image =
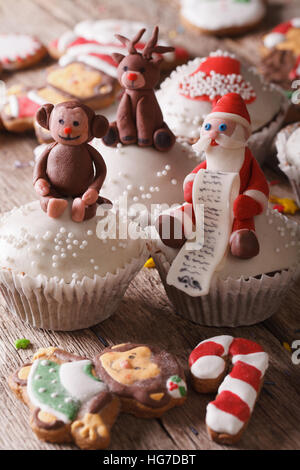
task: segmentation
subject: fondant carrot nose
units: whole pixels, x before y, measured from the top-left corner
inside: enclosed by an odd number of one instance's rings
[[[65,127],[64,130],[65,135],[66,134],[70,134],[72,132],[72,128],[70,127]]]
[[[129,80],[131,81],[135,81],[137,78],[137,74],[132,72],[129,72],[128,75],[127,74]]]

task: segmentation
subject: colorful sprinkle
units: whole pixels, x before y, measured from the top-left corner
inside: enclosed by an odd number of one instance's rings
[[[152,257],[147,260],[147,261],[144,265],[145,268],[150,268],[148,269],[154,268],[156,267],[155,263]]]
[[[17,350],[22,349],[27,349],[30,344],[30,340],[23,338],[19,339],[15,341],[15,346]]]

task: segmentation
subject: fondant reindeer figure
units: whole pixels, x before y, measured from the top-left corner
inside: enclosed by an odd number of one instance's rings
[[[118,109],[116,122],[111,123],[107,134],[103,139],[104,143],[109,146],[115,146],[120,142],[125,145],[133,144],[137,144],[142,147],[153,146],[160,151],[168,151],[175,144],[175,137],[163,120],[163,116],[154,92],[154,88],[158,83],[160,75],[160,64],[163,59],[159,56],[152,57],[152,53],[161,54],[173,51],[175,48],[156,45],[157,43],[159,29],[156,26],[152,35],[141,53],[137,52],[135,45],[139,42],[145,31],[145,29],[140,30],[136,36],[131,40],[116,34],[116,38],[126,46],[129,54],[126,56],[117,53],[113,54],[113,59],[119,63],[118,70],[118,80],[124,89],[124,93],[120,102]]]

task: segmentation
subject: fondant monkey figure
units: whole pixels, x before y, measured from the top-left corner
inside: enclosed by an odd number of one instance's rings
[[[142,147],[148,147],[153,145],[158,151],[167,151],[171,149],[175,142],[175,137],[164,121],[163,116],[155,95],[154,88],[158,83],[160,75],[160,64],[163,58],[157,55],[173,51],[173,47],[161,46],[157,45],[158,33],[158,27],[156,27],[151,37],[140,54],[134,46],[139,42],[145,31],[145,29],[140,30],[136,36],[131,40],[120,35],[115,36],[121,43],[127,47],[128,52],[127,56],[117,53],[112,54],[115,61],[119,64],[118,69],[118,79],[121,85],[124,89],[124,93],[120,102],[117,113],[117,121],[110,124],[110,129],[102,141],[108,146],[115,146],[120,142],[125,145],[133,144],[137,144]],[[152,54],[156,54],[153,58]]]
[[[69,198],[73,199],[72,208],[72,218],[76,223],[92,218],[96,213],[97,205],[111,202],[98,195],[105,179],[107,170],[104,160],[97,150],[87,143],[94,137],[102,137],[106,134],[108,127],[108,122],[104,116],[97,115],[87,106],[75,100],[61,103],[55,106],[51,104],[45,104],[37,111],[36,120],[42,127],[49,130],[55,142],[49,145],[37,160],[34,170],[33,181],[36,192],[40,197],[41,207],[50,217],[59,218],[67,207]]]

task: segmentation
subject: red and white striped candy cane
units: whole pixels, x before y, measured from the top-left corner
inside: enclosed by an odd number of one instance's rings
[[[268,356],[259,344],[249,340],[225,335],[221,335],[201,342],[192,352],[189,358],[189,364],[195,389],[203,393],[218,391],[216,398],[207,405],[206,423],[210,436],[218,442],[230,444],[239,440],[249,420],[262,385],[264,375],[268,366]],[[233,365],[231,372],[224,378],[230,359]]]

